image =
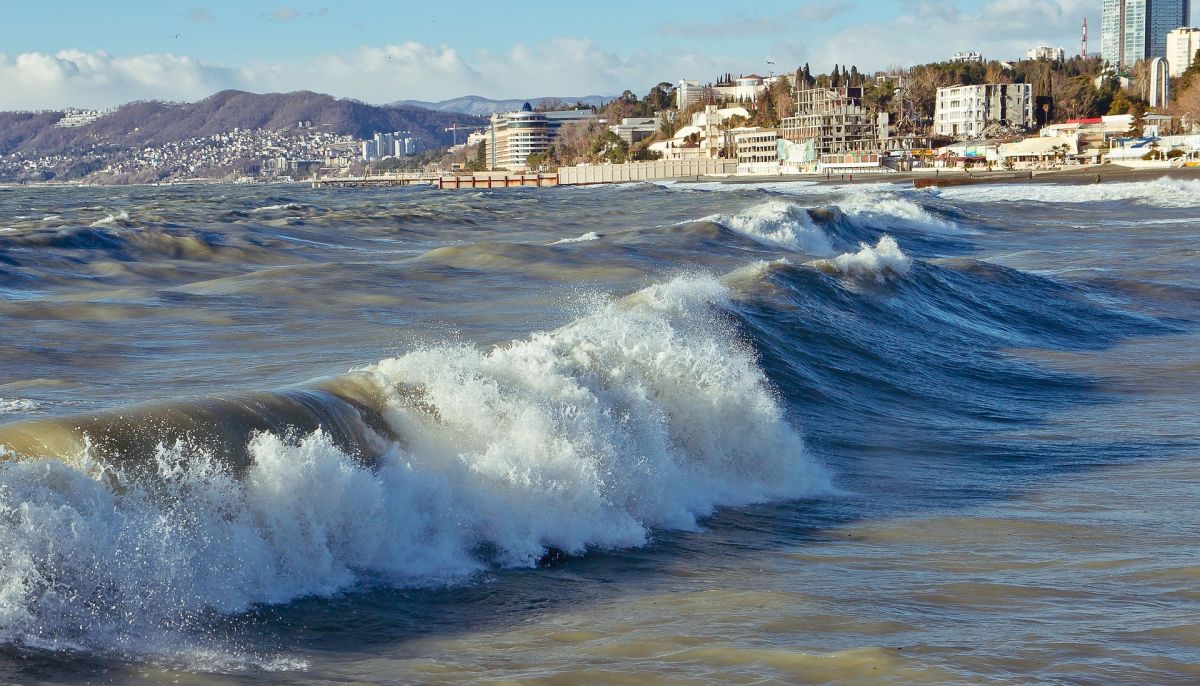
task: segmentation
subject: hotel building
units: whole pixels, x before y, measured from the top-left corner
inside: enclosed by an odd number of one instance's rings
[[[523,171],[527,166],[527,160],[530,155],[546,152],[557,137],[562,126],[566,124],[585,122],[596,117],[592,110],[576,110],[545,112],[535,112],[529,103],[525,103],[521,111],[493,115],[488,129],[484,132],[485,158],[490,169],[506,169],[512,171]]]

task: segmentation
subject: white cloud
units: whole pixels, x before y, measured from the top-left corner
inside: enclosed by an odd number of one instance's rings
[[[437,100],[472,94],[498,98],[616,94],[628,88],[640,94],[657,82],[690,78],[707,80],[727,71],[737,73],[765,69],[761,55],[735,57],[699,43],[696,50],[644,49],[621,55],[583,38],[557,38],[537,43],[517,43],[502,51],[479,51],[467,55],[450,46],[435,46],[412,41],[320,55],[310,60],[277,64],[255,63],[229,67],[167,52],[118,57],[103,51],[64,50],[54,54],[36,52],[9,56],[0,53],[0,109],[27,109],[111,106],[138,99],[197,100],[223,89],[234,88],[257,92],[310,90],[377,103],[406,99]],[[1038,43],[1067,46],[1070,53],[1077,42],[1079,20],[1095,7],[1093,0],[987,0],[970,12],[958,12],[954,0],[926,0],[917,4],[905,4],[907,14],[886,23],[860,23],[815,42],[792,41],[784,34],[767,47],[778,74],[806,61],[817,71],[826,71],[834,64],[853,64],[864,70],[943,59],[958,50],[975,49],[990,57],[1017,57]]]
[[[1082,20],[1087,15],[1093,28],[1091,51],[1098,51],[1098,3],[1093,0],[987,0],[971,12],[960,11],[957,3],[950,0],[928,0],[910,5],[906,13],[887,22],[863,23],[847,28],[811,46],[813,70],[825,71],[835,64],[855,64],[865,70],[883,68],[894,64],[909,65],[945,59],[959,50],[978,50],[988,58],[1007,59],[1022,58],[1028,49],[1040,44],[1065,47],[1069,55],[1077,52]]]
[[[111,106],[138,99],[197,100],[223,89],[234,88],[257,92],[310,90],[377,103],[406,99],[439,100],[470,94],[501,98],[547,96],[576,96],[618,93],[627,88],[642,92],[658,81],[686,77],[705,78],[730,69],[731,57],[708,54],[638,52],[626,58],[605,50],[590,40],[561,38],[538,44],[517,43],[504,52],[480,51],[468,56],[448,47],[409,42],[323,55],[302,63],[270,64],[258,63],[232,68],[170,53],[117,56],[101,51],[64,50],[55,54],[28,53],[12,56],[0,54],[0,110]]]

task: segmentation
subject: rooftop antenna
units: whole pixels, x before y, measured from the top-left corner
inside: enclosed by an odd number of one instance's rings
[[[1081,50],[1080,57],[1086,59],[1088,51],[1088,40],[1087,21],[1085,16],[1083,19],[1082,29]]]

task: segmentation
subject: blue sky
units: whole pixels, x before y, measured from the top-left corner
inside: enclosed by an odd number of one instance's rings
[[[7,1],[0,29],[0,108],[108,106],[136,98],[195,100],[227,86],[257,91],[309,89],[378,103],[410,98],[434,100],[469,94],[497,97],[570,96],[618,93],[627,87],[641,93],[658,80],[709,79],[722,72],[769,71],[768,58],[785,70],[807,61],[822,72],[836,63],[851,63],[868,70],[935,60],[962,49],[978,49],[990,56],[1012,58],[1043,42],[1077,52],[1080,19],[1088,15],[1097,51],[1100,0],[757,0],[753,3],[695,0],[686,4],[611,0],[605,3],[528,3],[535,10],[520,12],[523,3],[463,0],[452,3],[306,0],[276,2],[212,0],[102,2],[77,0],[36,3]]]

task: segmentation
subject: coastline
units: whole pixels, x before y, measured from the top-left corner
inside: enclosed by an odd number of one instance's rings
[[[970,172],[959,170],[946,170],[936,175],[930,172],[900,172],[884,174],[875,173],[827,178],[823,175],[803,174],[768,176],[707,177],[680,179],[678,183],[717,182],[730,185],[787,182],[805,182],[823,185],[850,185],[888,183],[911,185],[916,180],[946,180],[951,185],[1019,183],[1084,185],[1093,183],[1147,181],[1161,178],[1200,179],[1200,168],[1138,169],[1110,164],[1054,170]]]
[[[884,183],[910,185],[916,180],[939,181],[946,181],[945,185],[959,185],[1019,183],[1080,185],[1096,183],[1149,181],[1161,178],[1188,179],[1200,179],[1200,168],[1138,169],[1112,164],[1105,164],[1066,169],[1011,171],[1004,170],[971,172],[957,169],[943,170],[939,175],[926,171],[917,172],[873,173],[853,175],[842,174],[828,178],[823,175],[807,174],[687,177],[661,180],[671,180],[681,184],[714,183],[733,185],[750,185],[768,183],[813,183],[821,185],[852,185]],[[244,182],[204,180],[194,180],[155,184],[97,184],[73,182],[43,182],[23,184],[0,183],[0,190],[14,190],[32,188],[98,187],[199,186],[248,185]],[[310,181],[269,181],[249,185],[279,186],[308,186]]]

